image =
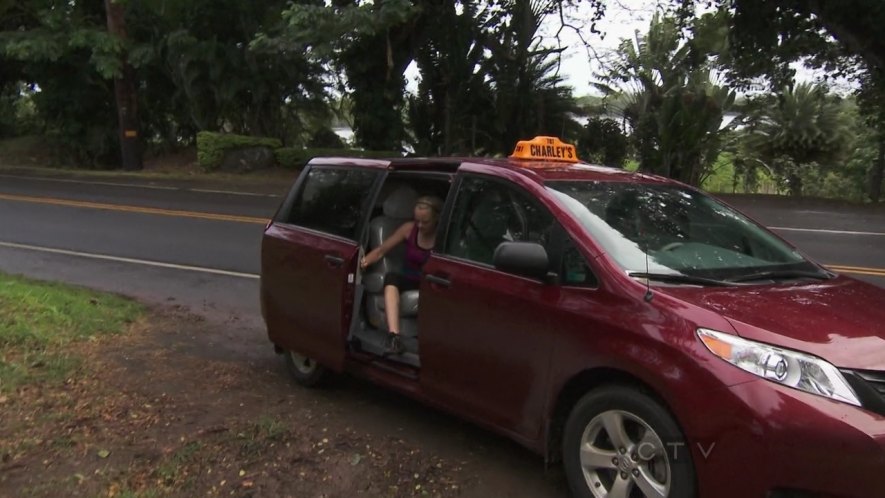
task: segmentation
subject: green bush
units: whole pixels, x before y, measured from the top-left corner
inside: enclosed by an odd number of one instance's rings
[[[277,164],[288,169],[299,169],[309,157],[307,158],[305,149],[289,147],[283,147],[275,150],[274,153]]]
[[[258,137],[202,131],[197,134],[197,153],[199,165],[207,171],[216,169],[220,165],[226,151],[232,149],[258,147],[265,147],[276,150],[282,147],[281,141],[274,138]]]
[[[288,169],[301,169],[311,158],[324,156],[335,157],[368,158],[391,158],[402,157],[402,154],[394,151],[370,151],[350,149],[306,148],[285,148],[279,148],[274,151],[277,163],[281,166]]]

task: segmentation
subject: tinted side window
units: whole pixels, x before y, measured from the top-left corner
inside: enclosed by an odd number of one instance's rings
[[[334,169],[314,168],[308,174],[295,200],[286,222],[300,226],[351,239],[355,238],[357,227],[361,218],[364,200],[369,193],[378,173],[366,170],[348,169]]]
[[[452,223],[446,241],[445,252],[452,256],[491,265],[494,252],[499,244],[506,241],[517,241],[536,242],[547,246],[555,225],[552,215],[522,191],[500,182],[478,178],[467,178],[461,183],[452,217]]]

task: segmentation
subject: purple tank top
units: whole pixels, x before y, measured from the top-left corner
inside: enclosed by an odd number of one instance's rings
[[[418,226],[416,223],[406,241],[404,270],[403,274],[406,279],[414,281],[420,281],[421,277],[422,268],[430,256],[430,249],[421,248],[418,243]]]

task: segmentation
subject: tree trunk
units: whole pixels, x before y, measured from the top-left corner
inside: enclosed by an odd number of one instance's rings
[[[443,156],[448,156],[452,154],[451,136],[452,106],[451,104],[452,100],[450,90],[451,89],[447,86],[444,96],[445,100],[444,106],[443,141]]]
[[[116,106],[117,107],[122,166],[124,170],[139,170],[143,168],[141,153],[141,142],[139,131],[137,109],[137,97],[134,70],[123,55],[122,60],[122,72],[114,81]],[[124,6],[117,0],[105,0],[108,30],[113,35],[123,41],[127,39],[127,34],[124,16]]]
[[[877,159],[872,168],[869,196],[873,203],[877,203],[881,200],[883,178],[885,178],[885,135],[879,136]]]

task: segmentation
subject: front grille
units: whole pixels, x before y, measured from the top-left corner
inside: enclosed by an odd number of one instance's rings
[[[864,408],[875,413],[885,416],[885,371],[859,370],[841,370],[845,377],[858,396]]]

